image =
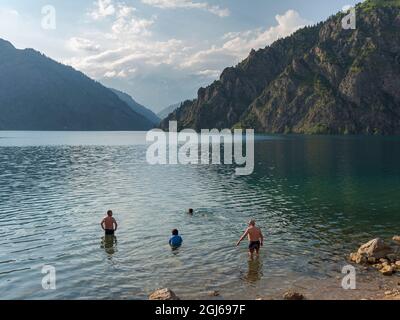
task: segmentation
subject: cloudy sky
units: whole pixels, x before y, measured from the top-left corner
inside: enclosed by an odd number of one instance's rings
[[[313,24],[324,19],[348,5],[354,5],[358,0],[153,0],[45,0],[0,0],[0,37],[10,41],[18,48],[33,48],[58,61],[72,66],[104,84],[124,91],[130,94],[139,102],[157,111],[167,106],[196,96],[199,87],[208,85],[218,78],[222,70],[226,67],[234,65],[246,57],[252,48],[258,49],[270,44],[276,39],[290,34],[302,26]],[[46,4],[55,8],[55,28],[48,28],[50,21],[47,17]]]

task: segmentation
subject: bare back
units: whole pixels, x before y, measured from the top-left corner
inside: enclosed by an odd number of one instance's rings
[[[247,229],[248,240],[251,242],[260,241],[262,238],[262,234],[261,230],[258,227],[252,226]]]
[[[116,223],[114,218],[112,217],[105,217],[103,221],[105,228],[105,229],[110,230],[114,230],[114,224]]]

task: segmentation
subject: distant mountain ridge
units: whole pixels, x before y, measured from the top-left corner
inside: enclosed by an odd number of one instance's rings
[[[139,114],[143,116],[147,119],[152,122],[153,125],[157,125],[159,124],[161,120],[154,112],[140,104],[135,101],[131,96],[124,92],[120,91],[116,89],[110,88],[119,98],[130,106],[132,110]]]
[[[225,69],[219,80],[207,87],[199,89],[197,100],[185,102],[182,106],[161,122],[160,127],[168,130],[168,122],[172,120],[178,121],[179,128],[193,128],[197,130],[204,128],[252,128],[261,133],[350,134],[400,134],[400,0],[367,0],[356,6],[357,26],[355,30],[346,30],[341,26],[345,14],[341,12],[314,26],[303,28],[287,38],[279,40],[264,49],[252,51],[246,59],[235,67]]]
[[[143,116],[133,110],[113,92],[102,85],[70,67],[61,64],[32,49],[18,50],[10,42],[0,39],[0,130],[81,130],[85,131],[96,130],[147,130],[153,128],[154,124]]]
[[[182,103],[178,103],[169,106],[162,110],[158,113],[157,114],[157,115],[161,120],[167,117],[177,109],[181,106]]]

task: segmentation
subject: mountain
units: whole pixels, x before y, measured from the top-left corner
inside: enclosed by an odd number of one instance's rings
[[[110,88],[111,92],[112,91],[123,101],[135,112],[143,116],[150,121],[153,125],[157,125],[160,123],[161,119],[152,111],[142,105],[138,103],[129,95],[119,90]]]
[[[163,119],[167,117],[177,109],[181,106],[182,103],[178,103],[169,106],[158,113],[157,116],[161,119]]]
[[[126,103],[121,100],[110,90],[71,67],[63,65],[51,59],[32,49],[18,50],[10,42],[0,39],[0,130],[121,130],[147,130],[154,127],[153,123],[131,109]]]
[[[180,128],[193,128],[197,130],[204,128],[252,128],[261,133],[349,134],[400,134],[400,0],[367,0],[356,6],[357,26],[355,30],[342,28],[342,20],[346,14],[339,13],[331,17],[325,22],[299,30],[291,36],[277,41],[270,46],[257,51],[252,50],[249,56],[235,67],[225,69],[219,80],[207,87],[199,89],[197,100],[186,102],[160,124],[161,128],[167,129],[169,120],[177,120]]]

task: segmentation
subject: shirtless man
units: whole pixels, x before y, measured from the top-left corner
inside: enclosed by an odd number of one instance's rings
[[[116,221],[113,217],[113,213],[110,209],[107,213],[107,217],[106,217],[102,220],[101,225],[102,229],[105,231],[105,235],[114,235],[115,231],[117,231],[118,225]]]
[[[251,220],[248,225],[249,225],[245,232],[242,236],[237,243],[237,246],[241,245],[240,244],[246,237],[247,235],[249,242],[249,254],[252,259],[255,250],[257,256],[259,255],[259,251],[261,246],[263,246],[264,237],[260,228],[256,227],[256,223],[255,220]]]

